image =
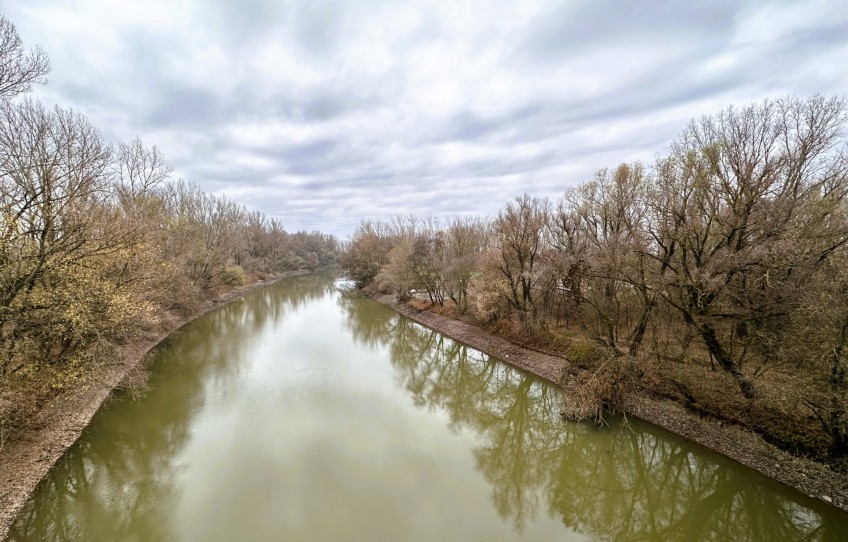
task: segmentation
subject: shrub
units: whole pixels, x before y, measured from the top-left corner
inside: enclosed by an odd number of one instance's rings
[[[573,338],[570,342],[564,353],[566,358],[575,365],[581,368],[587,368],[591,367],[600,361],[604,355],[604,349],[599,345],[593,341],[587,340],[581,340],[577,338]]]
[[[578,377],[579,381],[566,386],[567,390],[563,396],[563,402],[560,414],[563,419],[575,421],[586,421],[591,420],[600,425],[604,422],[604,412],[619,412],[624,404],[628,390],[631,386],[631,368],[619,356],[610,356],[592,373],[583,370]]]
[[[240,265],[228,265],[219,273],[219,280],[224,284],[232,286],[243,286],[246,282],[246,274]]]

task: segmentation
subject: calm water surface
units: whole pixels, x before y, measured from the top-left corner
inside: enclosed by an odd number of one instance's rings
[[[46,479],[12,531],[11,540],[353,541],[600,540],[845,540],[848,535],[848,514],[823,506],[735,464],[642,423],[615,421],[606,429],[559,421],[560,392],[534,377],[414,323],[375,302],[339,292],[328,274],[288,279],[195,321],[158,347],[147,394],[141,401],[120,397],[108,404]]]

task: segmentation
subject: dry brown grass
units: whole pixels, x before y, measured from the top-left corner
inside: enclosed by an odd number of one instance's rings
[[[420,311],[433,309],[436,307],[427,299],[413,297],[407,301],[407,305],[415,310],[419,310]]]

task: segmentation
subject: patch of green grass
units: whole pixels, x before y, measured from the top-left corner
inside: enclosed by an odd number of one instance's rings
[[[580,338],[570,338],[570,343],[564,351],[566,358],[575,365],[582,368],[588,368],[597,364],[604,356],[604,352],[602,347],[590,339]]]

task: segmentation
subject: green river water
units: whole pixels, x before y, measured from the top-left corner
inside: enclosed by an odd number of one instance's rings
[[[732,462],[641,422],[617,420],[602,428],[559,420],[560,391],[540,380],[408,320],[376,302],[339,291],[332,276],[318,274],[287,279],[194,321],[159,346],[151,370],[149,393],[139,400],[120,396],[109,402],[41,485],[11,532],[11,540],[150,541],[272,541],[683,540],[848,540],[848,515],[809,499]]]

